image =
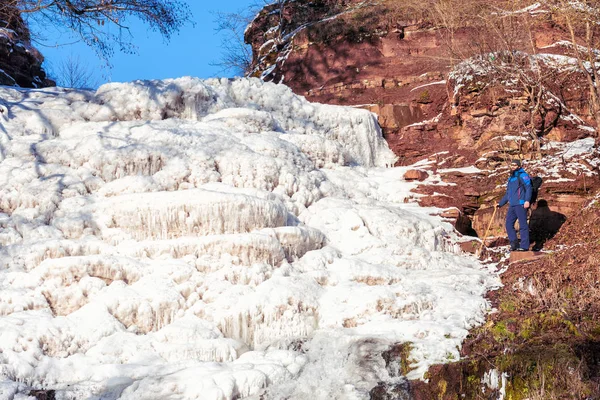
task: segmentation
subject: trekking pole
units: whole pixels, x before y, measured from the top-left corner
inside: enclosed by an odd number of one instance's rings
[[[480,246],[476,254],[477,258],[478,257],[481,255],[481,251],[487,238],[488,234],[494,219],[496,212],[498,208],[497,206],[494,206],[494,210],[486,231],[484,237]]]

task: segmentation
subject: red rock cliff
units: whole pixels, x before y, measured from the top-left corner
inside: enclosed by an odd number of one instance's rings
[[[585,78],[572,67],[566,31],[552,14],[537,6],[512,12],[530,27],[531,36],[511,35],[512,45],[511,51],[482,52],[481,44],[494,42],[489,38],[481,39],[481,32],[467,24],[453,28],[449,44],[449,31],[429,21],[416,11],[394,8],[395,2],[297,0],[278,2],[262,10],[246,30],[246,41],[253,46],[253,75],[284,84],[313,101],[365,107],[378,114],[386,139],[399,158],[399,164],[408,165],[428,157],[431,162],[423,168],[430,174],[456,186],[423,186],[419,191],[432,195],[421,199],[422,204],[457,208],[458,228],[465,233],[482,233],[491,216],[491,207],[501,195],[508,168],[506,161],[513,158],[527,159],[527,171],[546,178],[541,195],[554,210],[569,215],[598,185],[598,153],[586,138],[596,136],[595,125],[589,116]],[[502,212],[496,216],[491,234],[503,235]],[[588,145],[587,151],[573,152],[568,148]],[[532,93],[531,87],[543,88],[542,94]],[[476,166],[467,172],[452,168]],[[512,34],[508,26],[504,34]]]

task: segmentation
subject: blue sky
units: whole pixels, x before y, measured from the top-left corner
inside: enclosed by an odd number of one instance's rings
[[[150,31],[146,25],[134,19],[128,21],[133,37],[132,42],[138,47],[137,54],[126,54],[116,51],[111,60],[112,68],[102,67],[105,63],[97,57],[93,50],[82,43],[66,45],[61,44],[73,42],[77,38],[66,33],[53,30],[45,30],[40,38],[33,43],[44,55],[50,71],[56,71],[58,65],[66,58],[76,56],[81,62],[94,71],[94,79],[99,84],[110,81],[116,82],[129,81],[137,79],[162,79],[189,75],[204,78],[219,76],[232,76],[231,72],[222,72],[222,68],[209,64],[219,60],[221,37],[215,30],[216,25],[214,12],[236,12],[247,9],[250,4],[254,4],[252,0],[223,0],[212,2],[201,0],[188,0],[195,26],[188,24],[166,44],[163,38],[157,33]],[[32,32],[36,34],[36,26],[32,26]]]

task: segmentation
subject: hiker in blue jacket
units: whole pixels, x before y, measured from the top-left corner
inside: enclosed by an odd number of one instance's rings
[[[529,237],[529,229],[527,221],[527,211],[530,206],[532,194],[532,186],[530,177],[521,166],[521,160],[512,160],[511,165],[512,171],[507,184],[506,194],[502,198],[498,204],[498,208],[509,202],[509,208],[506,218],[506,229],[511,247],[511,251],[528,251],[530,246]],[[520,233],[520,245],[519,243],[514,225],[517,220],[519,221]]]

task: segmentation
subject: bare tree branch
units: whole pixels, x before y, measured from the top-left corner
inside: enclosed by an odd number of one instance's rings
[[[49,24],[62,28],[66,28],[74,32],[84,42],[93,48],[101,58],[107,61],[114,53],[115,45],[121,51],[132,52],[134,48],[126,21],[132,17],[138,18],[149,25],[151,29],[157,31],[167,40],[185,24],[190,21],[190,10],[187,4],[179,0],[170,1],[166,0],[3,0],[0,4],[0,13],[8,8],[16,9],[24,16],[35,20],[43,24]],[[116,33],[111,33],[110,26],[116,27]]]
[[[237,75],[246,76],[250,70],[252,62],[252,47],[244,42],[244,32],[246,28],[251,22],[254,14],[252,7],[243,11],[232,13],[225,13],[219,12],[215,13],[215,21],[217,25],[216,31],[222,35],[221,44],[221,52],[218,60],[211,62],[211,65],[221,67],[221,72],[226,72],[230,71]]]

